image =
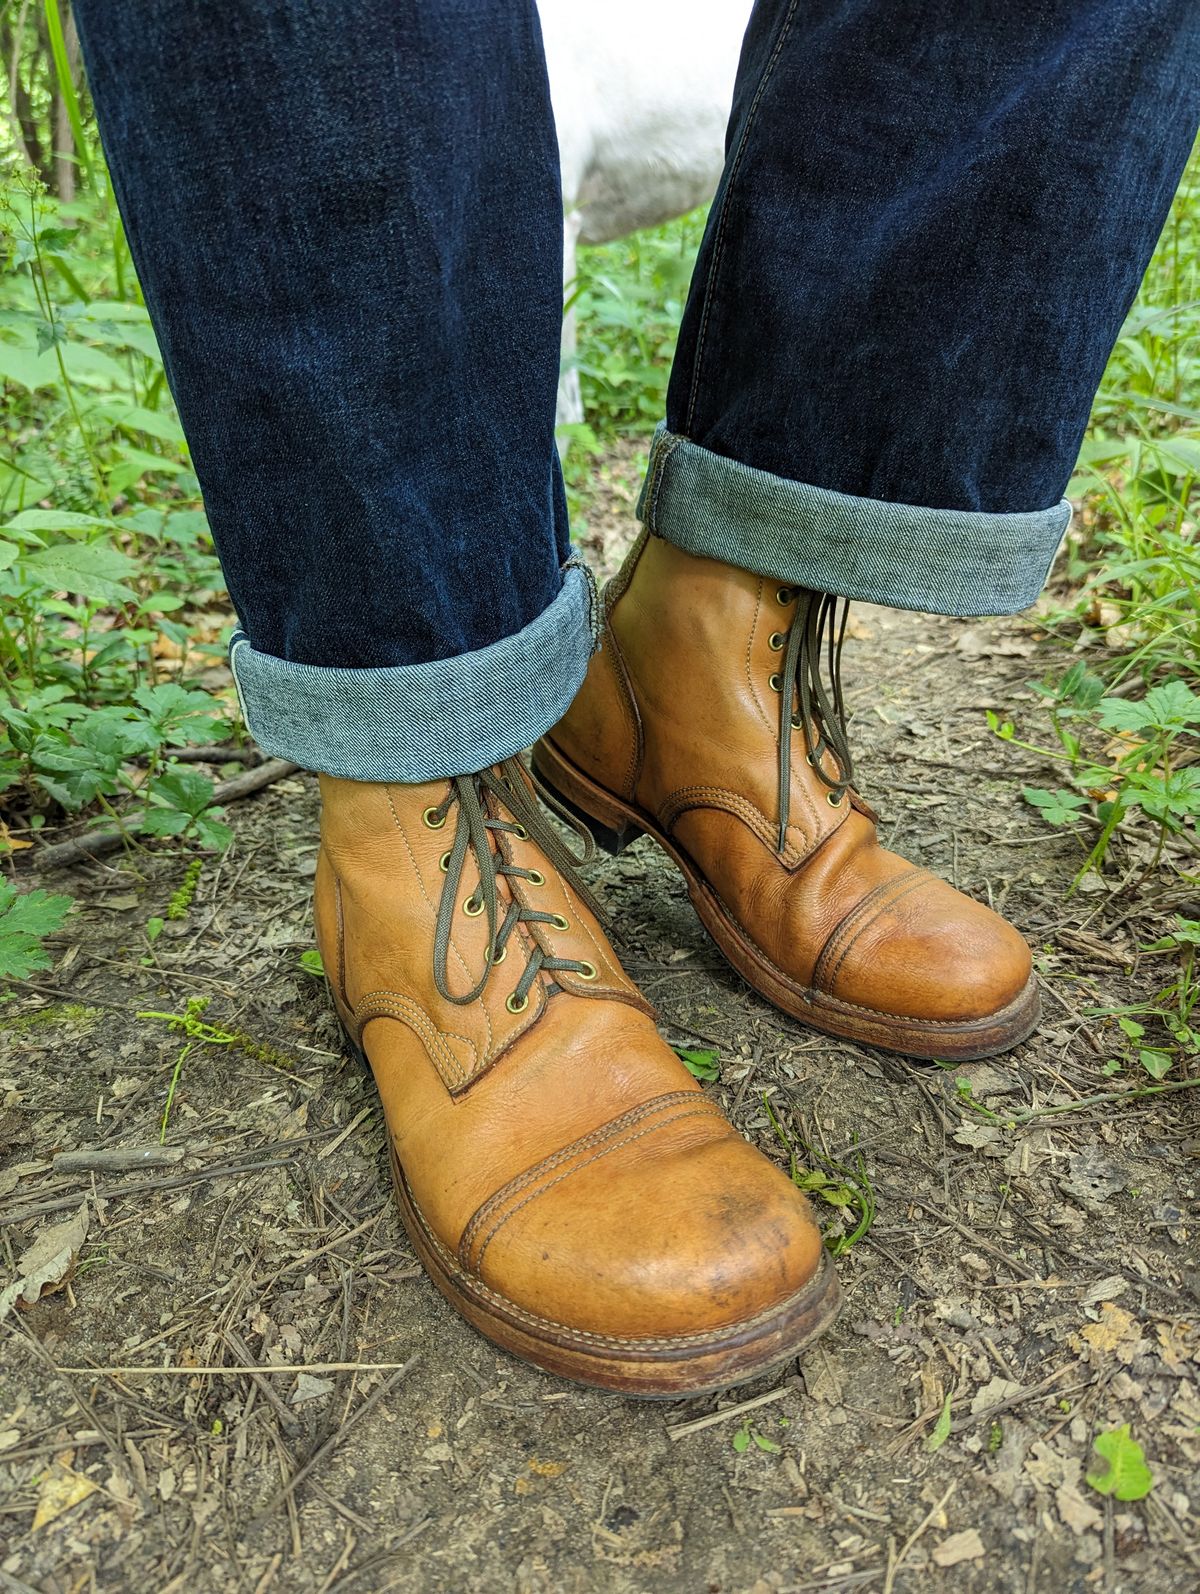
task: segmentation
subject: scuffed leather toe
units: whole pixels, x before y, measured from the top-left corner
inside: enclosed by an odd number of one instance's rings
[[[735,1330],[790,1300],[814,1278],[822,1261],[822,1244],[807,1201],[786,1176],[730,1130],[715,1108],[698,1096],[689,1107],[664,1115],[660,1128],[627,1131],[614,1139],[611,1150],[595,1148],[568,1171],[550,1169],[510,1200],[496,1204],[471,1237],[468,1256],[484,1283],[576,1332],[662,1339],[716,1330]]]
[[[934,1023],[968,1022],[986,1019],[1010,1006],[1026,989],[1033,969],[1029,947],[1019,933],[996,913],[925,871],[915,870],[888,882],[887,889],[849,912],[826,942],[814,972],[814,987],[846,1003]]]

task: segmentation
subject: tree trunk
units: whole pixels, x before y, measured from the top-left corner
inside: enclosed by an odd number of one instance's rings
[[[3,58],[8,81],[10,117],[14,139],[19,153],[49,186],[52,175],[49,169],[28,90],[20,75],[22,40],[25,34],[25,21],[30,0],[25,1],[14,25],[8,12],[0,20],[0,54]]]
[[[54,157],[54,190],[61,201],[70,203],[75,197],[77,172],[74,139],[69,116],[66,97],[62,91],[52,53],[48,51],[51,86],[52,130]],[[72,10],[67,4],[63,9],[62,21],[68,73],[72,85],[76,84],[79,73],[80,50],[77,31]]]

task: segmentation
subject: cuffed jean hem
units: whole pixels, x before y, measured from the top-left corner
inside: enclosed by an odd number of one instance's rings
[[[552,603],[525,628],[482,649],[443,660],[414,665],[357,669],[310,666],[256,651],[241,630],[231,638],[230,661],[247,727],[263,751],[320,772],[361,781],[416,783],[475,772],[525,750],[562,717],[577,692],[597,643],[598,612],[592,575],[582,563],[573,560],[565,567],[563,586]]]
[[[853,496],[776,476],[708,451],[659,424],[637,510],[648,530],[685,550],[793,585],[876,604],[960,617],[1015,613],[1030,606],[1041,592],[1072,513],[1066,500],[1046,510],[1002,514],[935,509]]]

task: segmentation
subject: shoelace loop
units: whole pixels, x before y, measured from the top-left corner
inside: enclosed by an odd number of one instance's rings
[[[561,916],[522,905],[513,894],[501,920],[499,878],[522,879],[537,888],[545,878],[538,869],[524,868],[493,850],[492,835],[510,835],[520,840],[531,840],[596,915],[603,917],[598,904],[576,873],[576,865],[588,862],[595,851],[592,837],[515,758],[489,769],[453,778],[442,802],[426,811],[426,823],[439,830],[453,809],[458,812],[453,842],[442,861],[446,878],[439,903],[434,940],[434,980],[440,996],[457,1005],[468,1005],[481,995],[494,968],[505,959],[510,938],[520,923],[544,923],[561,930]],[[483,972],[470,992],[457,996],[449,989],[448,960],[454,915],[459,907],[468,855],[473,856],[479,870],[479,883],[460,904],[470,915],[487,912],[488,942]],[[529,994],[541,971],[571,971],[586,979],[596,978],[596,967],[585,960],[552,957],[536,944],[517,985],[506,1001],[510,1012],[519,1013],[528,1005]],[[554,831],[539,808],[537,797],[562,818],[583,842],[582,853],[577,857]]]
[[[784,852],[790,813],[792,734],[795,728],[802,729],[810,766],[829,791],[831,802],[840,803],[853,782],[853,766],[848,739],[841,679],[841,659],[850,603],[836,596],[800,588],[794,590],[799,604],[788,631],[779,676],[781,719],[779,774],[779,852]],[[831,777],[822,765],[825,752],[831,753],[837,765],[837,777]],[[794,712],[797,694],[799,698],[798,726]]]

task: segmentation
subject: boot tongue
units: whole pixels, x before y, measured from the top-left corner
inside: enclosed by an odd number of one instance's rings
[[[591,838],[565,811],[562,816],[584,840],[583,854],[577,859],[549,824],[535,797],[535,788],[548,803],[553,801],[515,758],[474,774],[453,777],[443,801],[430,812],[443,823],[452,808],[458,812],[453,844],[443,859],[446,877],[438,907],[434,943],[434,981],[441,997],[458,1005],[467,1005],[481,996],[495,962],[503,956],[515,928],[522,923],[555,923],[555,917],[522,903],[510,889],[504,901],[497,886],[501,878],[541,883],[539,871],[522,867],[506,856],[502,836],[532,841],[599,918],[600,908],[577,874],[575,864],[589,860],[593,849]],[[479,872],[479,884],[463,905],[465,912],[487,914],[488,943],[483,970],[475,986],[464,995],[454,995],[449,988],[447,967],[454,914],[457,910],[468,856],[472,855]],[[528,1002],[530,990],[542,970],[584,973],[591,966],[579,960],[552,957],[536,945],[509,1003],[511,1011],[521,1011]],[[493,851],[493,835],[499,844]]]
[[[798,607],[789,629],[780,672],[781,724],[779,770],[779,851],[785,850],[790,814],[792,731],[802,729],[811,769],[829,790],[829,799],[835,806],[843,800],[853,781],[853,768],[847,733],[840,673],[841,656],[849,610],[849,601],[827,594],[797,588]],[[824,767],[824,753],[831,753],[837,765],[837,777],[831,777]],[[794,714],[797,695],[799,699],[799,718]]]

